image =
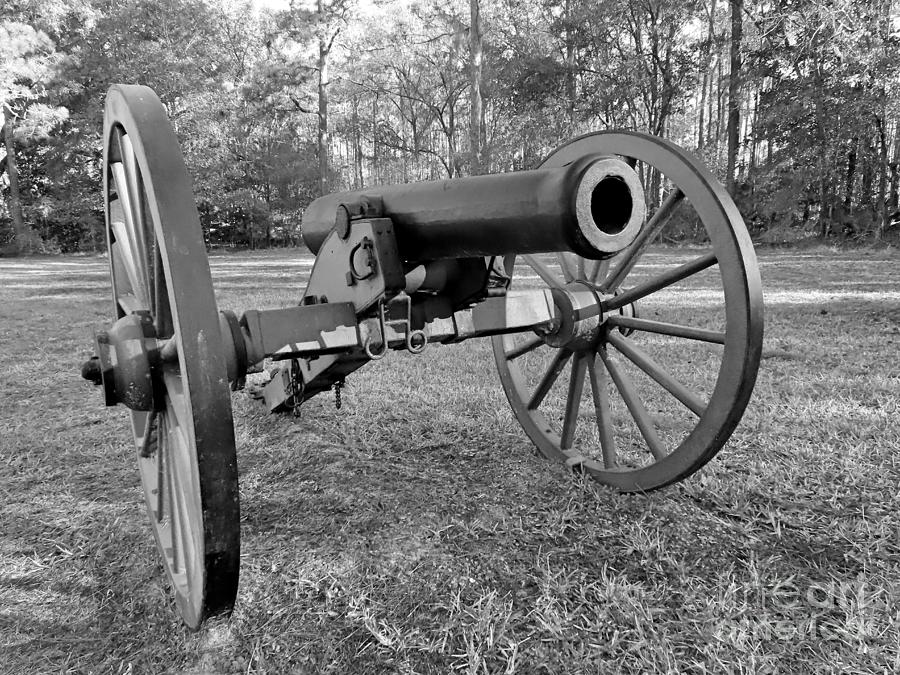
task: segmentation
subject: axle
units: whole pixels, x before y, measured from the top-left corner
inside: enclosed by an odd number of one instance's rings
[[[306,368],[307,397],[331,384],[327,377],[319,383],[313,381],[328,358],[340,355],[349,362],[380,359],[388,349],[421,352],[428,343],[449,344],[477,337],[532,330],[554,330],[560,323],[550,290],[512,292],[504,297],[490,298],[472,308],[454,312],[448,318],[435,318],[416,329],[410,321],[410,299],[405,294],[398,297],[387,307],[382,304],[373,318],[359,319],[352,302],[338,302],[271,310],[249,310],[240,320],[230,311],[219,312],[219,322],[228,379],[234,388],[266,358],[296,362],[297,358],[316,357]],[[166,364],[178,364],[178,344],[174,338],[159,339],[147,312],[137,312],[120,318],[109,330],[98,334],[96,340],[97,355],[82,365],[82,377],[104,387],[105,403],[110,406],[120,403],[133,410],[155,410],[163,404],[158,391],[159,379]]]
[[[637,236],[645,216],[644,197],[638,175],[621,159],[595,156],[582,158],[563,167],[371,188],[365,191],[343,192],[324,196],[311,203],[302,218],[303,241],[316,254],[334,227],[343,205],[377,203],[383,215],[393,221],[400,256],[406,263],[441,259],[570,250],[591,259],[607,258],[624,249]]]

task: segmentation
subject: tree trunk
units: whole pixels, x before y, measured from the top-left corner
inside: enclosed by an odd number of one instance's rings
[[[702,150],[704,146],[705,135],[704,131],[705,121],[705,110],[707,99],[707,89],[709,82],[709,72],[707,68],[703,73],[701,83],[701,96],[699,106],[699,116],[698,125],[697,148],[698,151]]]
[[[470,17],[471,21],[469,33],[470,61],[470,135],[471,175],[477,175],[482,173],[482,145],[481,141],[482,129],[482,102],[481,83],[482,77],[483,43],[480,10],[480,0],[470,0]]]
[[[844,201],[844,209],[848,215],[852,208],[852,200],[855,178],[855,174],[857,162],[857,148],[859,141],[858,137],[851,139],[851,147],[848,153],[847,160],[847,166],[846,181]]]
[[[740,108],[739,91],[741,75],[741,56],[742,22],[743,0],[729,0],[731,7],[731,28],[730,69],[728,87],[727,155],[726,170],[726,185],[730,193],[734,196],[735,188],[735,172],[739,141],[740,115]]]
[[[878,195],[878,199],[876,203],[876,216],[879,223],[876,232],[877,238],[881,239],[886,231],[888,224],[887,193],[887,174],[888,164],[887,141],[885,124],[886,102],[886,96],[882,92],[881,101],[881,115],[876,117],[876,121],[879,139]]]
[[[900,202],[900,121],[896,121],[894,127],[894,139],[892,157],[889,167],[890,169],[890,192],[889,205],[891,211],[896,211]]]
[[[758,135],[757,131],[759,104],[760,94],[757,88],[753,100],[754,101],[748,125],[750,139],[749,164],[748,175],[753,174],[757,165],[758,143]]]
[[[703,71],[701,98],[699,108],[698,151],[704,147],[706,134],[705,125],[705,110],[707,103],[707,89],[711,96],[712,84],[710,74],[712,59],[712,52],[715,33],[715,24],[716,0],[711,0],[710,8],[708,16],[708,43],[704,48]]]
[[[379,149],[377,127],[377,117],[378,95],[372,97],[371,119],[372,137],[372,154],[371,177],[371,183],[376,185],[380,183],[379,160]]]
[[[869,139],[862,149],[862,167],[861,186],[859,203],[860,207],[872,207],[873,203],[872,196],[874,176],[876,151]],[[879,122],[876,117],[876,129]]]
[[[272,245],[271,218],[272,209],[271,204],[272,193],[271,182],[268,176],[266,176],[266,181],[264,185],[264,198],[267,208],[265,231],[265,240],[267,249],[271,249]]]
[[[816,139],[819,145],[818,158],[818,169],[819,229],[821,238],[825,240],[831,231],[833,206],[831,202],[831,196],[834,191],[830,182],[829,175],[830,167],[837,162],[829,162],[827,157],[828,149],[828,134],[826,130],[824,67],[823,49],[821,44],[817,44],[814,51],[818,60],[814,68],[814,75],[813,79],[815,95],[815,107]]]
[[[878,120],[879,144],[879,194],[877,203],[879,224],[876,235],[879,240],[883,238],[889,226],[891,213],[888,207],[888,175],[889,167],[887,129],[887,109],[888,101],[886,88],[883,83],[879,89],[879,99],[880,107]],[[896,17],[892,14],[893,2],[889,0],[881,4],[881,15],[880,28],[882,44],[887,45],[890,41],[892,20]]]
[[[329,162],[328,153],[329,149],[328,136],[328,95],[329,75],[328,71],[330,46],[327,40],[324,29],[319,36],[318,73],[318,135],[317,140],[319,183],[320,195],[328,194]],[[318,17],[320,22],[324,22],[324,0],[318,0]]]
[[[710,106],[710,126],[711,130],[710,134],[714,149],[714,156],[717,170],[720,166],[721,154],[720,152],[723,122],[723,112],[724,108],[723,104],[724,92],[722,87],[724,78],[722,65],[723,59],[723,54],[718,54],[716,61],[716,110],[715,123],[713,126],[712,111],[712,103]]]
[[[8,205],[12,222],[14,235],[13,248],[17,254],[32,252],[35,244],[34,236],[30,229],[25,225],[19,189],[18,175],[13,136],[13,114],[9,107],[4,104],[3,111],[4,115],[3,134],[6,152],[6,168],[9,180],[9,201]]]
[[[575,44],[572,26],[574,25],[571,15],[571,0],[565,0],[564,8],[565,34],[565,44],[566,82],[565,88],[566,92],[566,110],[571,133],[571,128],[574,124],[575,118],[576,94],[575,63]]]
[[[453,178],[460,174],[459,167],[460,162],[457,154],[456,135],[456,122],[455,107],[452,102],[449,106],[447,127],[445,134],[447,138],[447,164],[448,178]]]
[[[448,95],[447,102],[447,118],[445,122],[441,116],[439,122],[447,142],[447,155],[445,167],[448,173],[448,178],[453,178],[460,175],[460,158],[457,153],[456,124],[456,107],[457,99]],[[448,64],[458,63],[459,56],[456,38],[450,45]],[[446,79],[442,78],[448,92],[451,90],[452,75],[447,75]]]
[[[353,104],[353,110],[352,123],[353,127],[354,175],[354,188],[358,190],[363,188],[363,158],[359,112],[359,99],[354,97]]]

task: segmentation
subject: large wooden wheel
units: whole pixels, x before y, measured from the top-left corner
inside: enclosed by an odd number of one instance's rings
[[[518,421],[543,455],[589,473],[594,479],[624,491],[648,491],[683,479],[708,462],[728,440],[748,404],[758,369],[762,342],[763,308],[760,278],[750,239],[742,219],[727,192],[701,164],[677,146],[656,137],[626,132],[604,132],[583,136],[559,148],[541,166],[558,167],[587,154],[615,155],[626,159],[643,179],[649,217],[634,243],[610,261],[597,262],[566,253],[509,257],[506,262],[515,287],[550,286],[562,317],[561,325],[545,333],[493,337],[494,354],[503,387]],[[703,226],[710,245],[671,264],[671,255],[647,255],[647,247],[668,227]],[[568,367],[568,383],[559,381]]]
[[[232,609],[237,591],[239,563],[239,512],[236,456],[230,396],[217,313],[204,241],[183,158],[162,104],[150,88],[119,85],[111,87],[106,100],[104,131],[104,188],[109,256],[116,317],[143,316],[148,332],[164,346],[150,371],[158,401],[152,411],[131,411],[132,428],[146,504],[156,542],[174,591],[178,610],[187,626],[197,628],[208,615]]]

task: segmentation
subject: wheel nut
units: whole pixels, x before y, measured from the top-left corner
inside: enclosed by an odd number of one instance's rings
[[[81,367],[81,374],[83,378],[92,382],[96,386],[102,385],[102,372],[99,357],[93,355],[89,360],[84,362]]]

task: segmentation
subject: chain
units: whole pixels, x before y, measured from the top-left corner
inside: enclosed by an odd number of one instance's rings
[[[298,360],[293,358],[291,361],[291,409],[294,416],[299,418],[303,394],[305,388]]]
[[[333,386],[335,398],[335,409],[340,410],[342,406],[342,389],[344,386],[344,380],[340,380],[335,382]]]

